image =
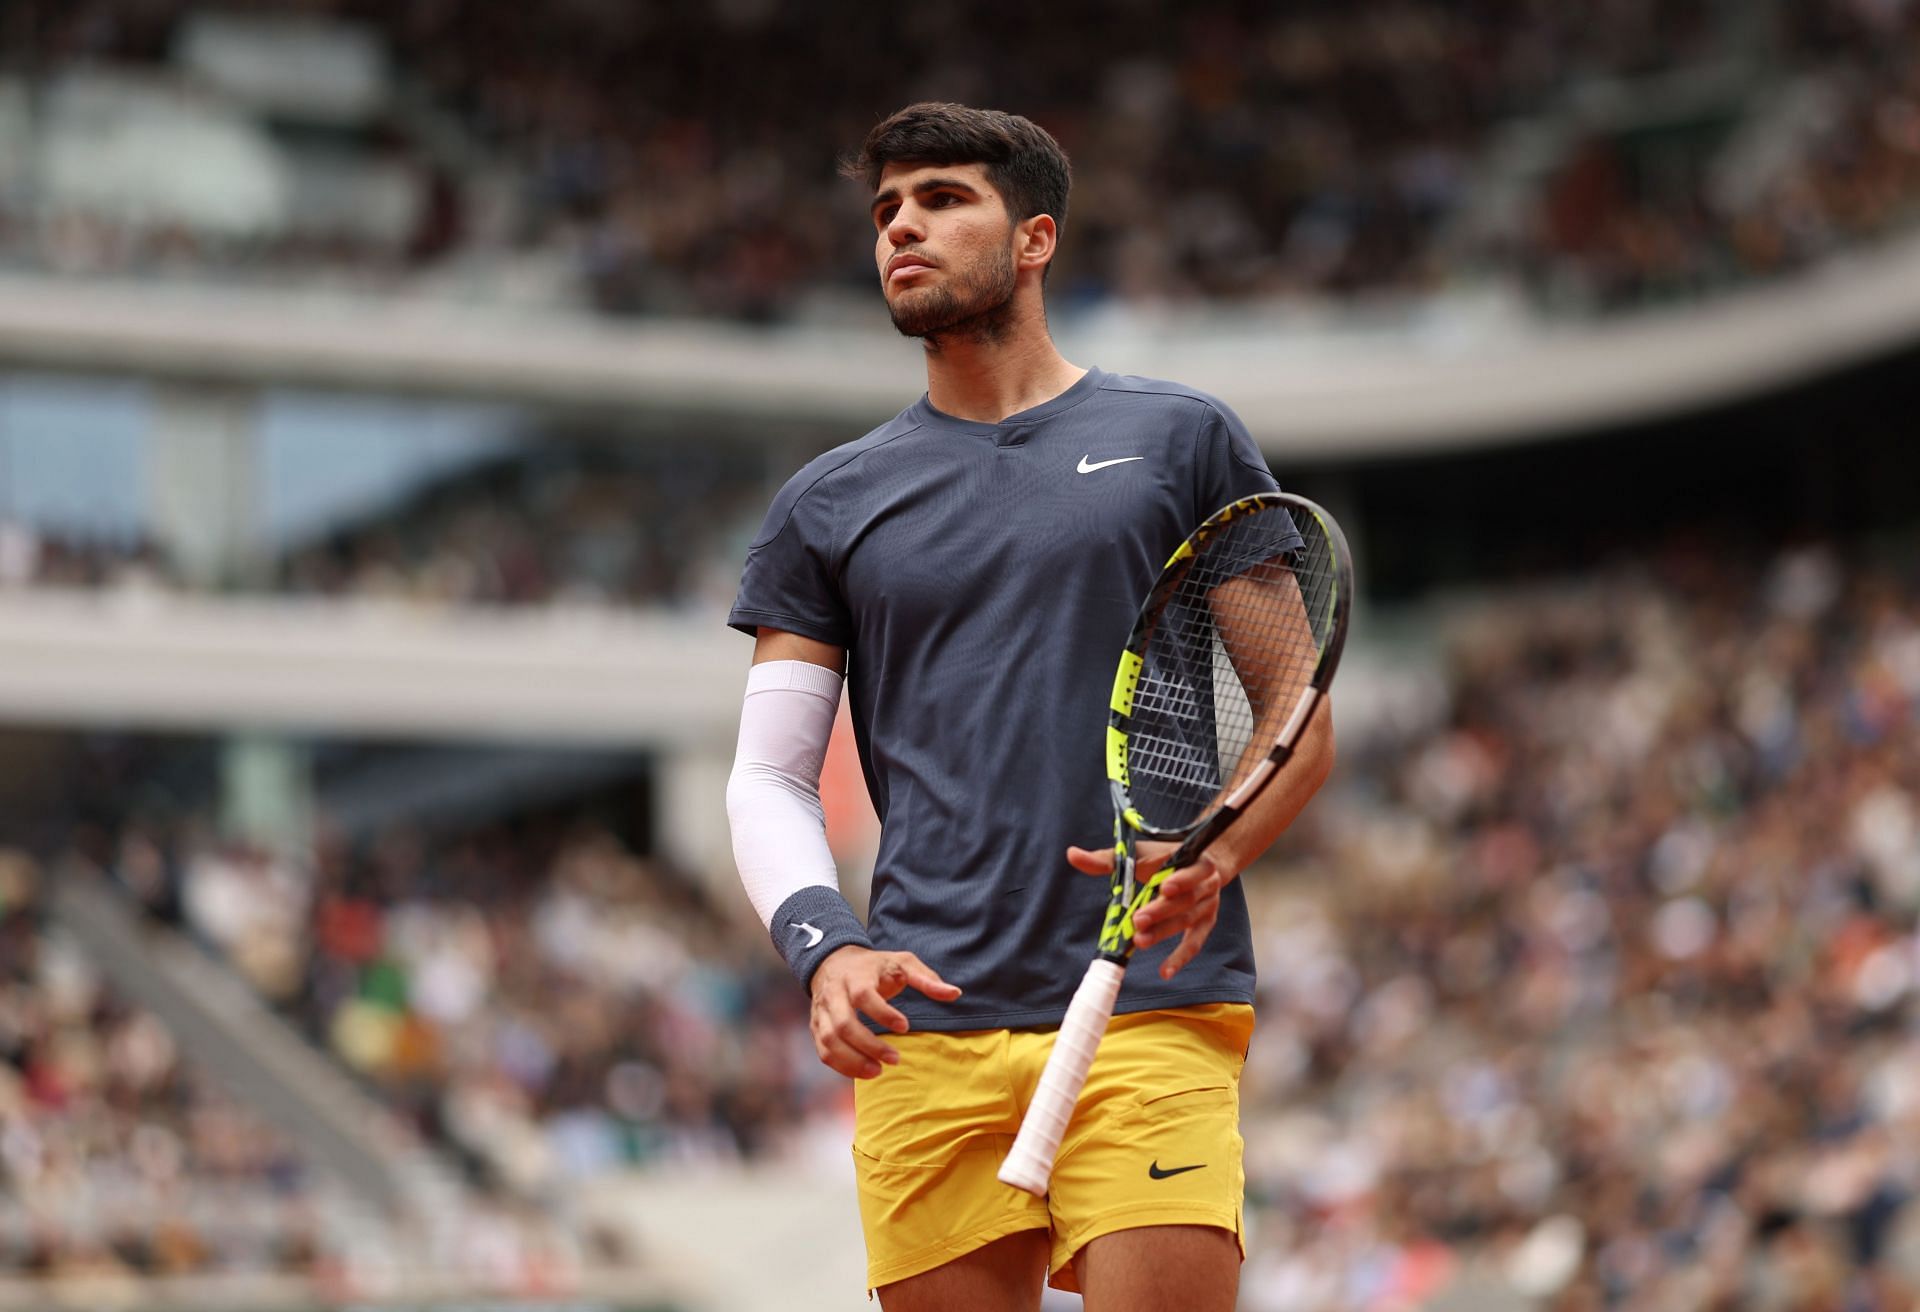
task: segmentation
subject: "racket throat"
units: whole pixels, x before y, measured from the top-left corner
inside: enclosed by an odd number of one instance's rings
[[[1109,904],[1096,955],[1098,959],[1124,966],[1134,953],[1134,916],[1156,893],[1158,886],[1177,865],[1169,862],[1144,881],[1139,876],[1136,847],[1141,823],[1122,786],[1116,781],[1110,781],[1115,816],[1114,871],[1111,882]]]
[[[1116,844],[1115,855],[1116,867],[1105,920],[1100,934],[1098,958],[1123,965],[1132,955],[1132,911],[1138,888],[1135,876],[1135,864],[1130,837],[1124,837]]]
[[[1132,804],[1119,780],[1109,779],[1114,818],[1113,874],[1111,878],[1109,902],[1099,941],[1098,959],[1124,965],[1131,954],[1131,911],[1138,889],[1136,851],[1136,831],[1130,813]]]

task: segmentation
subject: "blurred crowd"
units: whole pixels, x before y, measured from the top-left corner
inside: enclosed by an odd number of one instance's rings
[[[1249,878],[1262,976],[1260,1018],[1243,1091],[1251,1236],[1244,1305],[1290,1312],[1410,1309],[1438,1291],[1564,1312],[1906,1312],[1920,1296],[1920,803],[1920,583],[1910,550],[1845,554],[1821,545],[1751,555],[1708,544],[1649,554],[1581,577],[1435,601],[1417,628],[1440,634],[1445,710],[1386,721],[1344,747],[1336,783]],[[94,846],[128,892],[224,954],[265,996],[485,1179],[548,1198],[606,1169],[807,1155],[840,1130],[846,1090],[813,1060],[801,999],[754,923],[625,843],[589,810],[565,806],[446,833],[409,825],[278,854],[217,839],[200,821],[149,807]]]
[[[276,8],[370,32],[389,56],[395,109],[356,130],[361,150],[411,171],[419,194],[411,223],[386,245],[313,234],[220,238],[101,212],[52,213],[0,203],[0,257],[81,272],[231,271],[284,280],[357,265],[402,289],[552,283],[557,295],[616,314],[718,315],[759,321],[804,315],[837,291],[871,285],[861,196],[833,167],[883,112],[933,96],[1017,108],[1054,130],[1075,161],[1077,189],[1054,296],[1059,307],[1413,292],[1518,275],[1552,304],[1599,311],[1787,269],[1904,224],[1913,211],[1920,144],[1920,16],[1910,4],[1791,0],[1763,6],[1612,0],[1573,8],[1523,0],[1322,0],[1279,8],[1241,3],[930,7],[881,17],[852,2],[787,7],[762,1],[505,6],[472,0],[311,0]],[[16,68],[38,78],[79,66],[167,67],[195,0],[33,0],[8,7],[6,37]],[[525,274],[488,279],[460,274],[489,263]]]
[[[40,868],[20,850],[0,850],[0,1274],[32,1276],[86,1287],[102,1299],[125,1299],[135,1292],[130,1279],[211,1273],[316,1275],[331,1259],[312,1172],[298,1150],[185,1062],[169,1033],[153,1015],[116,994],[85,955],[43,923]]]
[[[1450,1282],[1500,1281],[1551,1308],[1892,1312],[1920,1299],[1920,1039],[1920,808],[1920,585],[1910,548],[1877,566],[1814,547],[1749,564],[1726,552],[1681,550],[1562,589],[1502,595],[1451,615],[1451,712],[1440,725],[1374,742],[1276,859],[1280,877],[1254,880],[1264,999],[1246,1087],[1249,1193],[1262,1226],[1247,1275],[1248,1307],[1306,1312],[1410,1306]]]
[[[554,605],[675,609],[722,608],[732,600],[739,565],[768,498],[766,450],[719,441],[570,442],[557,436],[528,451],[435,481],[397,504],[352,517],[318,537],[299,540],[261,562],[243,561],[225,578],[195,578],[157,540],[44,528],[0,517],[0,590],[23,587],[213,590],[306,598],[399,600],[437,606]]]
[[[157,583],[169,576],[162,554],[154,544],[143,540],[125,541],[103,534],[49,531],[18,520],[0,518],[0,589],[39,586],[54,588],[106,588]]]
[[[270,586],[278,593],[300,596],[392,597],[454,605],[530,604],[633,605],[669,608],[728,604],[738,581],[735,571],[764,507],[767,456],[763,447],[666,439],[572,444],[556,438],[536,455],[516,457],[427,488],[407,504],[341,527],[325,539],[290,551],[274,565]]]
[[[1737,100],[1742,119],[1695,104],[1668,121],[1584,124],[1518,221],[1494,226],[1480,248],[1489,259],[1511,260],[1544,304],[1585,313],[1676,300],[1810,266],[1826,257],[1911,228],[1920,207],[1920,12],[1910,5],[1822,1],[1768,7],[1776,22],[1765,44],[1783,56],[1782,68],[1764,88],[1743,87]],[[1709,62],[1738,52],[1697,48],[1700,81],[1713,74]]]
[[[403,825],[356,844],[332,835],[295,854],[217,840],[193,817],[146,817],[113,835],[106,864],[118,881],[157,917],[178,924],[227,959],[257,990],[419,1128],[462,1155],[477,1178],[520,1197],[556,1197],[571,1182],[623,1166],[723,1164],[774,1151],[813,1114],[839,1105],[845,1090],[812,1059],[803,1000],[761,938],[715,908],[703,891],[657,861],[637,856],[608,828],[577,809],[565,808],[447,835]]]

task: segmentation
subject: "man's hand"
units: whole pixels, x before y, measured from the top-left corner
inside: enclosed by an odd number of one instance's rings
[[[1161,966],[1161,977],[1170,979],[1201,951],[1218,918],[1220,893],[1286,830],[1329,776],[1335,757],[1330,702],[1322,697],[1308,719],[1287,762],[1234,823],[1189,866],[1172,873],[1134,918],[1136,946],[1147,947],[1180,931],[1182,942]],[[1113,849],[1067,848],[1067,860],[1076,870],[1111,879],[1114,862]],[[1156,872],[1176,850],[1171,842],[1141,841],[1136,848],[1136,874],[1142,880]]]
[[[1201,853],[1194,863],[1169,875],[1149,902],[1134,917],[1136,947],[1144,948],[1181,932],[1182,942],[1159,968],[1162,979],[1170,979],[1200,952],[1217,921],[1220,893],[1239,873],[1221,869],[1211,851]],[[1066,853],[1069,864],[1085,873],[1111,879],[1115,855],[1112,848],[1092,850],[1069,846]],[[1136,877],[1143,880],[1157,871],[1176,848],[1173,843],[1142,841],[1136,847]]]
[[[909,986],[935,1001],[950,1002],[961,996],[961,989],[944,981],[912,952],[878,951],[850,944],[833,951],[816,970],[811,981],[812,1001],[810,1027],[821,1062],[850,1078],[872,1078],[881,1074],[882,1064],[898,1064],[898,1051],[868,1030],[858,1017],[862,1013],[897,1034],[909,1030],[909,1019],[887,1001]]]

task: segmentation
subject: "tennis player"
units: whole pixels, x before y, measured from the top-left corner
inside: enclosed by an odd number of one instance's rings
[[[1049,336],[1042,291],[1067,217],[1070,163],[1052,136],[1022,116],[924,102],[879,122],[844,171],[870,190],[877,273],[895,328],[924,345],[928,392],[889,423],[811,462],[779,492],[749,553],[730,624],[756,636],[728,802],[738,865],[751,900],[812,1002],[811,1030],[821,1061],[857,1081],[854,1153],[870,1283],[887,1311],[1037,1309],[1044,1281],[1082,1293],[1090,1311],[1233,1308],[1243,1248],[1238,1082],[1253,1023],[1254,959],[1240,873],[1292,821],[1332,768],[1333,738],[1324,712],[1251,811],[1139,914],[1138,954],[1042,1201],[995,1179],[1105,913],[1113,820],[1100,751],[1116,653],[1167,555],[1216,507],[1276,485],[1241,422],[1219,401],[1181,385],[1077,367]],[[844,682],[866,782],[883,825],[866,924],[841,895],[824,831],[817,779]]]

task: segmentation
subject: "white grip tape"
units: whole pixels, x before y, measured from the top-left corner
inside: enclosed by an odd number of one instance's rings
[[[1124,964],[1100,959],[1092,963],[1073,997],[1015,1141],[997,1176],[1002,1182],[1037,1196],[1045,1196],[1055,1158],[1115,1005],[1125,970]]]

